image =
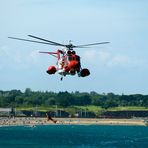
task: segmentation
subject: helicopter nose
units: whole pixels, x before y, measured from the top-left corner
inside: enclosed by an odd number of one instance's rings
[[[72,61],[69,63],[69,67],[72,68],[76,68],[78,64],[78,62],[76,61]]]

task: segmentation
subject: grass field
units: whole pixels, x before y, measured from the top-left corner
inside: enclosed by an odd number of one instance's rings
[[[135,106],[125,106],[117,107],[106,109],[104,109],[99,106],[92,106],[94,105],[88,106],[78,106],[62,107],[58,106],[54,105],[55,106],[44,106],[28,107],[17,107],[16,109],[19,111],[23,110],[34,111],[36,110],[37,111],[47,112],[50,111],[62,110],[70,113],[73,114],[80,111],[94,112],[95,114],[99,114],[106,111],[148,111],[148,108]]]

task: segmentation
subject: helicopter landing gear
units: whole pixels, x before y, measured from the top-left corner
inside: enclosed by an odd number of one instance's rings
[[[61,77],[60,79],[62,82],[63,78],[63,77]]]

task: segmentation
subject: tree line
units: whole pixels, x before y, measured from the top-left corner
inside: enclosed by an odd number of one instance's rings
[[[41,92],[43,91],[33,91],[29,88],[25,88],[27,89],[23,92],[19,90],[14,90],[6,91],[0,90],[0,107],[27,107],[40,106],[44,106],[57,105],[65,107],[72,106],[82,106],[91,105],[100,106],[105,109],[113,107],[124,106],[131,106],[148,107],[148,95],[136,94],[127,95],[121,94],[123,95],[117,95],[113,93],[109,93],[105,94],[106,93],[100,94],[98,93],[93,91],[89,93],[87,92],[81,92],[77,91],[75,92],[71,92],[71,93],[66,91],[64,92],[59,92],[57,93],[49,91]]]

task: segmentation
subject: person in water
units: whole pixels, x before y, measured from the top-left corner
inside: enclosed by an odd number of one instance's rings
[[[55,120],[51,117],[49,113],[46,112],[47,121],[51,120],[54,124],[55,122],[56,124],[57,120]]]

